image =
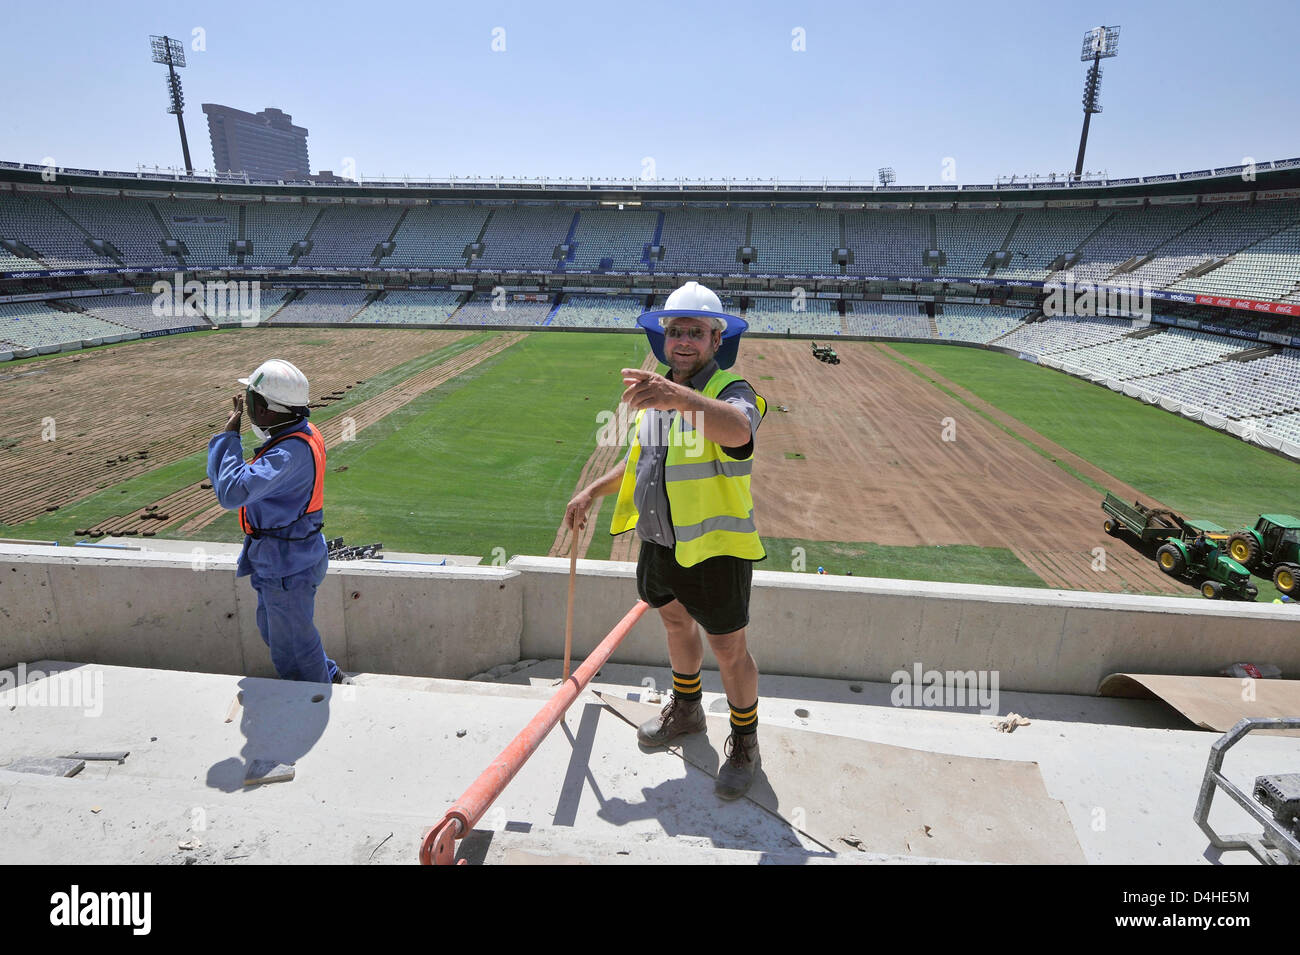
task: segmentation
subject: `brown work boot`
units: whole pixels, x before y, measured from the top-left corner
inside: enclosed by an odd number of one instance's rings
[[[706,717],[701,700],[686,701],[680,700],[674,695],[665,706],[659,716],[646,722],[637,728],[637,737],[639,742],[647,746],[661,746],[680,735],[702,732],[706,729]]]
[[[724,749],[727,759],[720,769],[715,786],[715,793],[723,799],[732,800],[744,795],[750,787],[761,763],[757,733],[740,735],[733,732],[727,739]]]

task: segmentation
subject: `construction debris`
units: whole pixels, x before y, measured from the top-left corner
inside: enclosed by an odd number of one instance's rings
[[[19,772],[60,777],[73,777],[84,768],[84,760],[61,757],[46,757],[24,756],[16,759],[11,763],[3,768],[11,772]]]
[[[247,770],[244,782],[245,786],[257,785],[267,783],[290,781],[295,778],[295,770],[293,764],[284,764],[274,760],[257,759],[252,761]]]
[[[1030,721],[1026,718],[1016,713],[1010,713],[1005,717],[1001,718],[992,722],[992,725],[1000,732],[1009,733],[1014,732],[1018,726],[1029,725]]]

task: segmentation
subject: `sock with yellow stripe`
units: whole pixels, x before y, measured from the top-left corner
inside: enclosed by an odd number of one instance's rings
[[[702,684],[700,671],[697,670],[694,674],[687,675],[672,671],[673,681],[673,694],[675,698],[685,702],[698,701],[702,698]]]
[[[730,723],[732,733],[736,735],[748,735],[756,733],[757,727],[757,717],[758,701],[747,707],[738,707],[728,700],[730,712]]]

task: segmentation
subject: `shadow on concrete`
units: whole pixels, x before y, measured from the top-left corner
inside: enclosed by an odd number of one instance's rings
[[[245,785],[246,774],[256,760],[293,765],[312,748],[321,737],[328,723],[334,686],[326,684],[246,677],[239,681],[240,730],[245,740],[239,754],[217,762],[209,768],[206,782],[208,787],[230,793],[255,787]]]

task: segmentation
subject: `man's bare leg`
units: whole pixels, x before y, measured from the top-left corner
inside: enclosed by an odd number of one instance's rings
[[[736,706],[748,706],[758,700],[758,672],[755,660],[747,650],[746,629],[720,635],[708,634],[709,643],[718,662],[721,678],[729,701]]]
[[[673,696],[659,716],[638,727],[638,739],[645,746],[660,746],[685,733],[703,732],[707,724],[697,684],[686,700],[678,697],[679,683],[675,678],[672,682]],[[674,673],[690,676],[699,672],[703,662],[703,644],[697,624],[679,601],[673,600],[659,610],[667,633],[670,660]]]

